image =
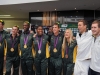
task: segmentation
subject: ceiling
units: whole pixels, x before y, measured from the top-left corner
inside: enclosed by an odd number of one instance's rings
[[[0,15],[11,15],[11,16],[7,18],[28,18],[29,16],[29,12],[33,12],[48,11],[54,11],[56,10],[54,9],[58,9],[56,11],[66,10],[83,10],[81,9],[90,10],[99,10],[100,8],[100,0],[61,0],[57,1],[53,1],[43,2],[29,3],[20,4],[8,5],[0,5]],[[40,11],[37,11],[38,10]]]

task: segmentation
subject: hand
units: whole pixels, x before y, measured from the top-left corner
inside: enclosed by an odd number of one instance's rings
[[[6,61],[6,56],[4,56],[4,61]]]
[[[33,37],[36,37],[36,34],[34,34]]]
[[[19,36],[19,33],[17,33],[17,36]]]
[[[30,33],[35,33],[32,31],[30,31]]]
[[[73,37],[74,41],[76,38],[77,37]]]

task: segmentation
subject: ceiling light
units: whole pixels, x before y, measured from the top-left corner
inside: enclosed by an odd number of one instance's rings
[[[6,28],[9,29],[13,29],[11,28]]]
[[[7,17],[12,15],[0,15],[2,17]]]
[[[56,9],[55,8],[55,10],[56,10]]]
[[[76,9],[76,8],[75,7],[75,9]]]
[[[37,11],[39,11],[38,9]]]

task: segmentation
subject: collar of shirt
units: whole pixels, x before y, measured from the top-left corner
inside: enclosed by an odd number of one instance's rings
[[[79,35],[80,37],[86,35],[88,31],[84,32],[81,34],[80,32]]]
[[[100,38],[100,36],[99,34],[96,38],[96,39]]]
[[[58,37],[60,34],[56,35],[54,35],[54,37]]]
[[[13,38],[11,33],[10,36],[12,38]],[[14,37],[17,38],[17,35]]]
[[[22,32],[25,34],[29,34],[31,32],[29,30],[27,31]]]
[[[43,36],[44,35],[37,35],[38,38],[39,36],[39,38]]]
[[[4,30],[3,30],[1,31],[0,32],[2,34]]]

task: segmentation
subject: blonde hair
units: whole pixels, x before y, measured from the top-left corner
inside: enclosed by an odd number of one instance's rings
[[[73,40],[73,33],[71,29],[66,29],[65,32],[68,31],[69,31],[70,36],[69,41],[69,45]],[[65,50],[67,43],[67,37],[66,39],[65,34],[64,32],[64,37],[63,41],[62,48]]]

